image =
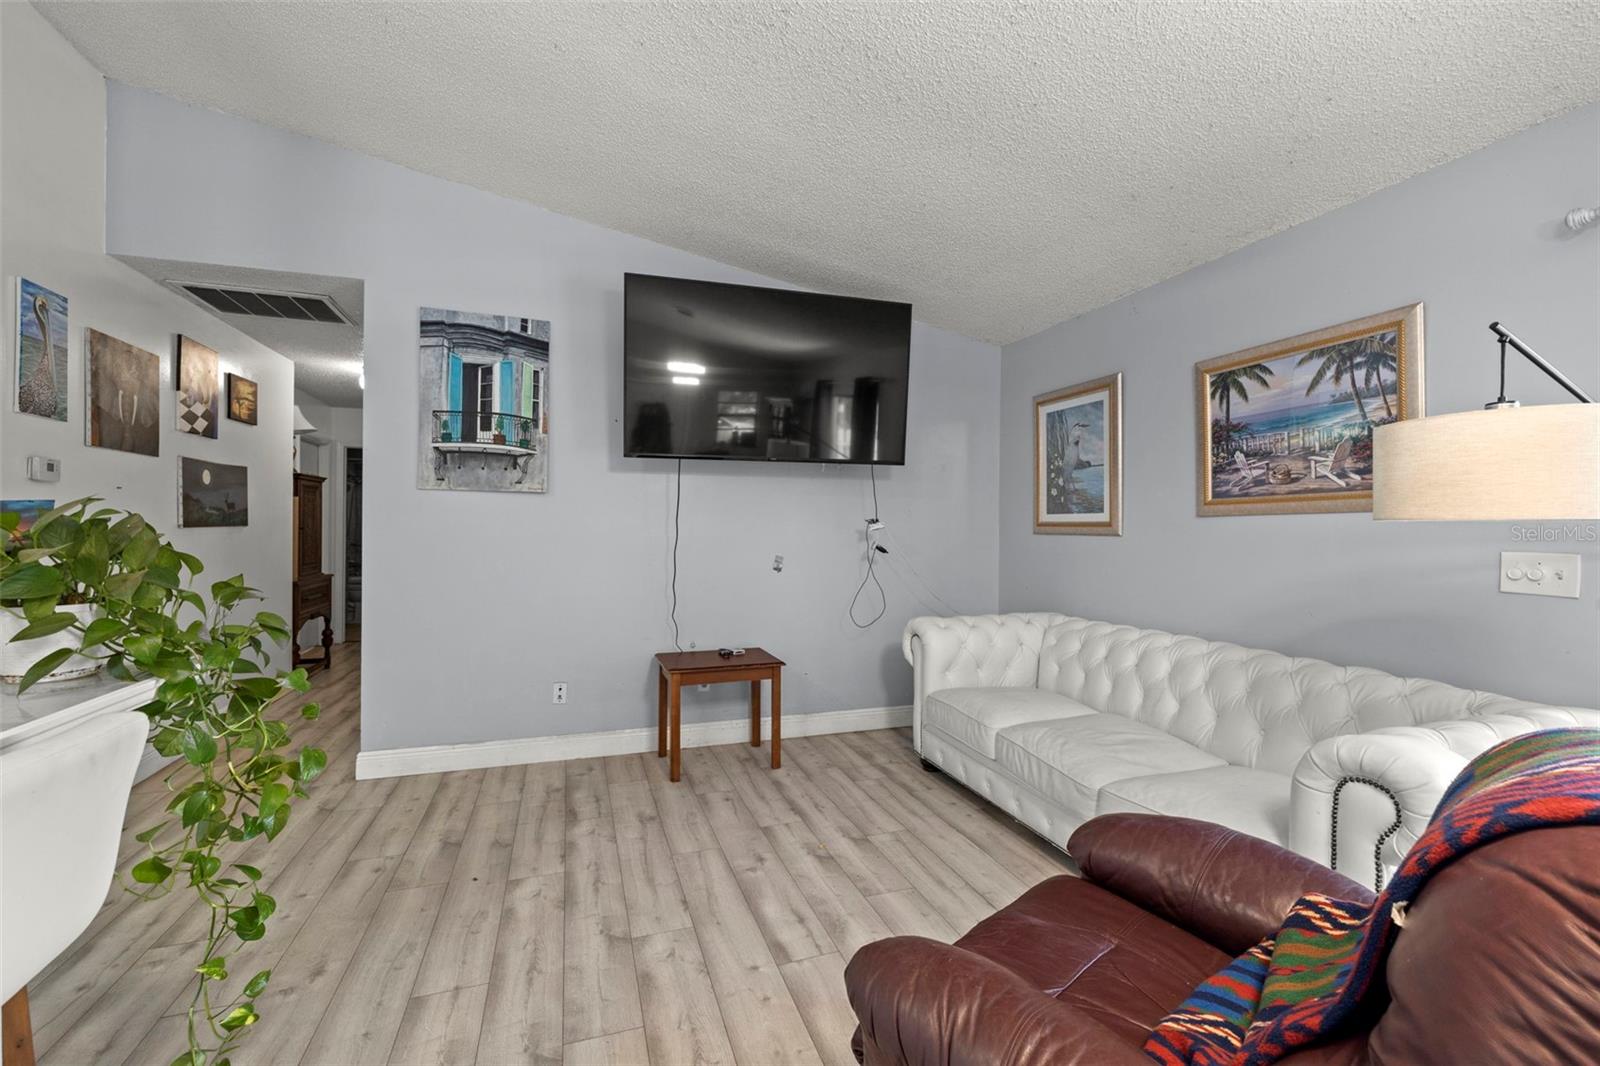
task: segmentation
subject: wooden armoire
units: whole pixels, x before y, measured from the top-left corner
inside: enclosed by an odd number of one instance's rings
[[[293,665],[313,668],[330,666],[333,642],[332,615],[332,576],[322,571],[323,498],[324,477],[296,472],[294,476],[293,609]],[[306,623],[319,617],[323,620],[320,648],[301,649],[298,633]]]

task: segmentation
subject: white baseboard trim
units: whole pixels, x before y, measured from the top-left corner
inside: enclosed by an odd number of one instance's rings
[[[657,730],[653,727],[602,732],[445,745],[363,751],[357,755],[355,776],[358,780],[657,751]],[[911,724],[911,706],[895,706],[785,715],[782,722],[784,738],[903,727]],[[748,740],[748,719],[742,718],[721,721],[685,724],[681,728],[681,743],[684,748],[730,744]],[[763,737],[770,737],[770,717],[763,717]]]

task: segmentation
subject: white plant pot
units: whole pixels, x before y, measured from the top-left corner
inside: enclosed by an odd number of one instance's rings
[[[45,637],[14,643],[10,639],[28,623],[10,610],[0,610],[0,682],[16,684],[34,663],[51,652],[63,648],[76,649],[80,643],[83,634],[75,629],[67,629]],[[40,683],[83,677],[97,672],[103,665],[102,660],[75,654],[46,676]],[[96,607],[91,604],[58,606],[57,610],[74,614],[85,624],[95,616]]]

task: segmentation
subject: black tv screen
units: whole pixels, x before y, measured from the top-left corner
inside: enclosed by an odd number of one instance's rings
[[[911,316],[910,304],[629,273],[625,277],[624,394],[624,449],[627,456],[904,465]]]

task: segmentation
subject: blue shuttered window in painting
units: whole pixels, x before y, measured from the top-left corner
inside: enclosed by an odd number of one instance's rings
[[[462,386],[463,366],[461,357],[451,350],[447,358],[447,401],[446,405],[449,410],[458,411],[462,409]]]

